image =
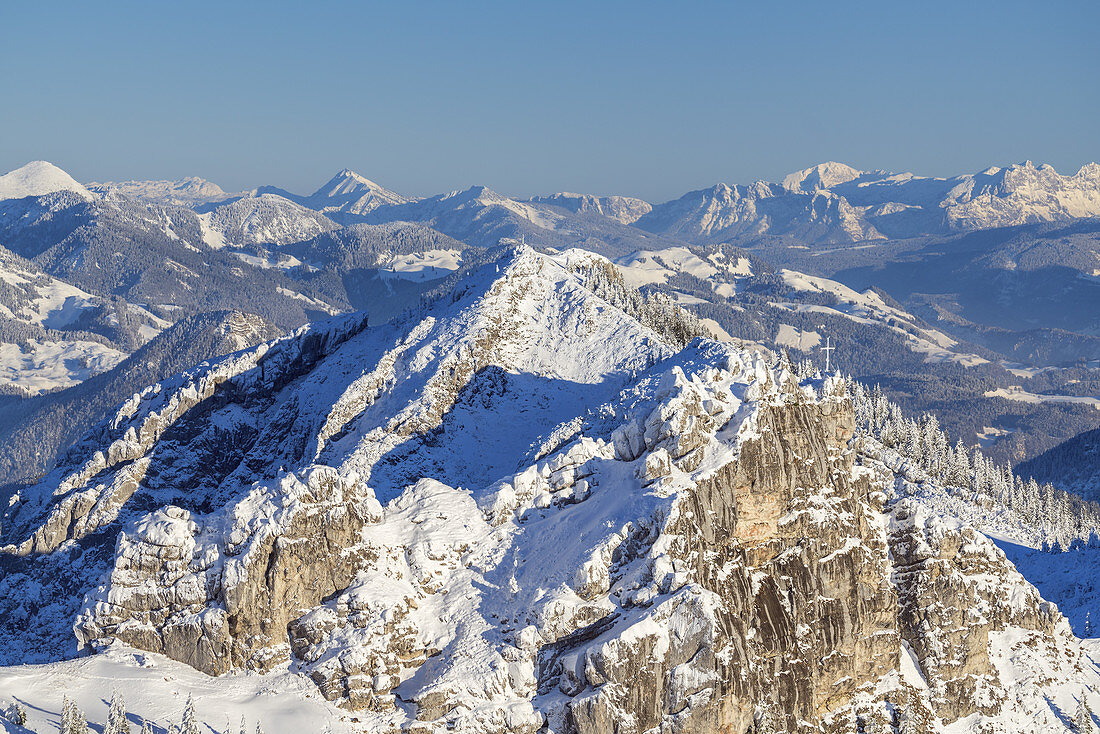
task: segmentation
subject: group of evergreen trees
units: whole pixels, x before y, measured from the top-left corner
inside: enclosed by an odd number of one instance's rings
[[[679,307],[672,297],[663,292],[651,291],[643,293],[631,287],[626,283],[618,269],[610,261],[594,260],[571,268],[573,272],[580,276],[585,287],[601,298],[655,331],[664,339],[674,346],[683,347],[696,337],[707,335],[707,331],[695,315]]]
[[[996,463],[985,456],[977,445],[968,449],[960,440],[952,445],[947,434],[941,428],[935,415],[925,414],[916,419],[906,416],[900,407],[888,400],[877,386],[869,390],[856,381],[850,391],[859,425],[865,432],[910,461],[912,466],[945,487],[960,489],[970,493],[975,502],[992,509],[1013,514],[1023,524],[1041,531],[1049,539],[1045,544],[1049,550],[1065,550],[1081,546],[1100,547],[1100,505],[1057,489],[1048,483],[1040,484],[1032,478],[1026,480],[1014,474],[1009,465]]]
[[[152,734],[154,730],[165,731],[169,734],[201,734],[203,728],[200,724],[192,696],[188,695],[180,721],[171,723],[166,727],[157,727],[143,718],[139,734]],[[102,728],[102,734],[135,734],[127,715],[124,698],[120,692],[115,691],[111,698],[106,721]],[[66,696],[63,700],[59,730],[60,734],[90,734],[91,730],[85,714],[74,701]],[[3,718],[21,727],[27,725],[27,715],[23,706],[17,702],[2,714]],[[249,734],[246,720],[242,715],[238,734]],[[227,718],[224,734],[235,734]],[[262,726],[257,722],[254,734],[264,734]]]

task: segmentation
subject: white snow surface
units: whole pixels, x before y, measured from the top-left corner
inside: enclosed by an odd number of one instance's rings
[[[925,355],[925,362],[955,362],[964,366],[972,366],[987,363],[987,359],[955,348],[958,342],[939,330],[925,326],[918,326],[916,318],[907,312],[886,304],[878,294],[869,289],[861,294],[837,281],[782,268],[779,272],[786,284],[796,290],[827,293],[835,297],[838,302],[836,306],[776,302],[773,306],[801,313],[827,313],[848,318],[856,322],[888,328],[903,338],[911,350]],[[910,328],[904,328],[896,322],[902,322]]]
[[[381,276],[385,279],[391,278],[404,280],[417,281],[433,280],[444,277],[459,268],[462,263],[462,254],[461,250],[446,249],[442,250],[429,250],[403,255],[395,256],[392,261],[384,265],[380,272]]]
[[[266,193],[258,196],[247,196],[222,205],[200,218],[204,241],[214,249],[220,249],[225,241],[241,244],[283,245],[306,240],[335,228],[336,224],[320,213],[307,208],[281,196]]]
[[[165,734],[172,725],[179,726],[189,693],[194,699],[198,721],[204,732],[225,732],[228,719],[231,732],[237,733],[243,716],[251,733],[259,725],[270,734],[298,734],[323,731],[327,725],[334,734],[356,731],[349,713],[324,700],[308,679],[290,672],[286,666],[265,676],[243,673],[213,678],[168,657],[115,644],[99,655],[49,664],[0,667],[0,707],[19,702],[29,714],[26,726],[20,727],[0,717],[0,730],[12,734],[21,734],[30,731],[42,734],[59,730],[63,696],[73,699],[97,732],[106,720],[110,699],[116,690],[123,695],[132,732],[138,732],[145,720],[157,734]]]
[[[861,176],[863,173],[845,164],[830,161],[789,174],[782,180],[782,186],[787,190],[809,193],[823,189],[829,189],[839,184],[846,183]]]
[[[775,339],[777,344],[805,352],[809,352],[821,344],[821,336],[818,332],[810,330],[802,330],[787,324],[780,324]]]
[[[927,177],[883,171],[860,171],[842,163],[828,162],[789,174],[778,184],[759,182],[732,186],[722,183],[659,205],[638,220],[637,225],[649,231],[682,236],[693,242],[750,241],[764,235],[786,235],[802,245],[821,243],[855,243],[892,237],[905,237],[1100,216],[1100,164],[1088,163],[1073,175],[1060,175],[1053,167],[1029,162],[947,178]]]

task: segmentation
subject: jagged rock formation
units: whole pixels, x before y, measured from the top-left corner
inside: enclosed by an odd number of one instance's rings
[[[114,640],[169,655],[214,675],[241,668],[263,672],[290,660],[330,699],[361,713],[370,731],[571,732],[846,732],[904,726],[930,732],[967,717],[988,726],[1058,719],[1041,704],[1051,685],[1097,686],[1063,620],[981,534],[931,514],[906,494],[906,482],[853,438],[853,410],[839,378],[798,383],[784,365],[704,339],[676,352],[650,329],[587,290],[579,277],[549,258],[522,250],[481,268],[415,318],[374,328],[349,318],[204,366],[136,396],[84,442],[85,460],[60,467],[7,512],[0,613],[15,620],[16,577],[39,578],[84,547],[87,596],[69,618],[81,643],[92,648]]]

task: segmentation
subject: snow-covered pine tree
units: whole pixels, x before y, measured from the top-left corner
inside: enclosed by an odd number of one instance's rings
[[[642,293],[627,285],[618,269],[608,261],[594,260],[569,267],[571,271],[579,276],[585,287],[593,293],[651,328],[671,344],[682,347],[698,336],[704,336],[709,333],[695,315],[680,308],[669,295],[657,291]]]
[[[199,726],[197,721],[193,698],[189,693],[182,717],[180,728],[181,734],[200,734]]]
[[[24,726],[27,722],[27,714],[25,709],[19,701],[15,701],[7,715],[10,721],[19,726]]]
[[[1093,734],[1095,730],[1092,719],[1091,713],[1085,699],[1085,692],[1083,689],[1078,699],[1078,705],[1076,714],[1074,720],[1074,731],[1078,734]]]
[[[143,716],[142,723],[141,734],[152,734],[152,730],[151,726],[148,721]]]
[[[255,730],[255,734],[264,734],[264,731],[260,722],[257,722],[256,728]]]
[[[103,734],[130,734],[130,728],[126,713],[125,704],[122,694],[117,689],[112,696],[109,708],[107,721],[104,727]]]
[[[248,729],[246,719],[242,713],[240,724],[239,734],[248,734]]]
[[[974,502],[995,512],[1005,510],[1000,519],[1006,522],[1010,518],[1020,526],[1034,529],[1035,543],[1052,552],[1073,547],[1074,539],[1085,540],[1100,547],[1100,505],[1056,489],[1048,483],[1041,485],[1032,478],[1025,480],[1014,475],[1009,465],[999,465],[984,456],[977,445],[968,451],[957,442],[953,451],[946,434],[941,430],[934,416],[924,416],[918,421],[907,418],[898,406],[885,398],[877,385],[870,390],[854,384],[847,392],[853,401],[858,425],[868,435],[908,460],[913,481],[922,481],[921,472],[935,480],[944,489],[967,489]]]
[[[70,708],[71,710],[70,702],[66,694],[63,698],[61,714],[59,727],[59,731],[63,733],[71,731],[72,726],[70,718]]]
[[[83,712],[77,707],[76,703],[66,696],[63,702],[63,709],[61,723],[60,734],[88,734],[88,728],[86,718]]]

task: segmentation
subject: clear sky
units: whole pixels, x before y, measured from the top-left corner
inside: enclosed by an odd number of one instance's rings
[[[769,180],[824,160],[931,175],[951,175],[1029,159],[1069,172],[1100,156],[1100,2],[892,2],[563,2],[223,2],[24,2],[0,4],[0,170],[40,158],[52,161],[82,181],[203,176],[231,190],[270,184],[308,193],[346,166],[400,192],[420,196],[482,183],[514,196],[563,190],[636,195],[660,201],[718,182]]]

